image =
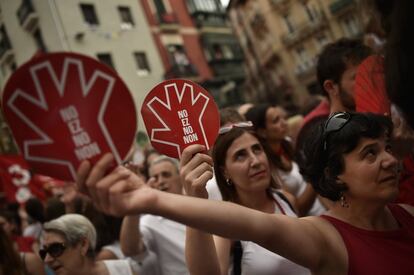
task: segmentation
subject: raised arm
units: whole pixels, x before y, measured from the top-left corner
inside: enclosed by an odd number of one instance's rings
[[[124,217],[120,233],[120,242],[122,251],[125,256],[134,256],[145,252],[145,246],[139,229],[139,225],[140,215],[134,215],[132,216],[128,216]]]
[[[188,196],[203,198],[208,198],[208,194],[206,190],[206,184],[208,180],[212,178],[213,174],[212,167],[213,163],[211,157],[202,152],[205,150],[204,146],[198,145],[193,145],[188,147],[183,151],[181,160],[180,161],[180,174],[185,192]],[[223,260],[217,256],[215,243],[211,234],[189,227],[186,228],[186,242],[185,251],[187,267],[192,275],[215,274],[220,274],[220,266],[219,259]]]
[[[312,270],[318,269],[325,256],[329,251],[325,234],[318,224],[319,217],[299,219],[282,215],[268,214],[227,202],[213,201],[168,193],[148,188],[138,177],[123,167],[117,167],[110,175],[104,176],[106,170],[112,163],[112,155],[105,155],[92,169],[88,162],[84,162],[78,170],[78,180],[81,188],[89,193],[97,207],[106,212],[113,215],[129,215],[135,213],[149,213],[162,216],[201,230],[230,239],[236,239],[252,241],[270,250]]]

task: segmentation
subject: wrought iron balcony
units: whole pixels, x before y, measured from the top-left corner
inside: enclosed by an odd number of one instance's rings
[[[165,74],[165,79],[178,78],[183,78],[194,77],[198,76],[198,73],[196,69],[192,64],[186,65],[180,65],[174,64]]]
[[[293,32],[283,34],[281,37],[282,42],[286,45],[284,46],[290,47],[311,36],[315,33],[319,31],[327,26],[327,21],[323,13],[318,14],[314,15],[314,19],[312,21],[308,20],[305,22],[303,22],[296,27],[293,31]]]
[[[243,59],[237,58],[233,59],[216,59],[209,61],[209,64],[213,71],[215,76],[220,78],[237,77],[244,77],[245,72],[244,71],[243,63]]]
[[[30,0],[23,0],[18,10],[17,11],[17,16],[21,26],[26,30],[30,32],[31,32],[36,28],[38,21],[38,16],[36,12],[33,7],[32,1]]]

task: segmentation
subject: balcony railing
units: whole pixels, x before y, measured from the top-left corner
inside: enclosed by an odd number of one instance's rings
[[[26,30],[30,32],[34,30],[37,25],[38,21],[38,17],[33,7],[31,0],[23,0],[18,10],[17,11],[17,16],[21,26]]]
[[[198,28],[207,27],[227,27],[228,25],[227,18],[225,13],[220,11],[214,12],[195,11],[192,15],[195,21],[194,21],[196,25]]]
[[[269,0],[270,3],[273,8],[281,12],[286,11],[289,6],[289,0]]]
[[[216,59],[209,61],[209,64],[213,71],[215,76],[218,77],[222,78],[231,77],[244,77],[245,72],[244,71],[243,64],[243,60],[239,58],[235,59]]]
[[[355,3],[354,0],[335,0],[330,6],[330,10],[332,14],[336,14],[343,10],[345,8],[346,8],[351,5]]]
[[[293,32],[283,34],[281,38],[282,42],[288,47],[292,46],[309,37],[322,29],[327,26],[327,22],[325,16],[322,13],[314,15],[314,19],[311,21],[304,22],[298,26],[293,30]]]
[[[295,69],[295,74],[300,78],[304,78],[310,75],[313,75],[315,71],[316,65],[316,61],[315,59],[311,59],[297,65]]]
[[[158,24],[161,30],[168,31],[174,31],[178,30],[179,26],[179,23],[175,14],[173,13],[164,13],[162,14],[158,14],[156,15],[157,17]]]
[[[186,77],[193,77],[198,76],[198,73],[196,69],[192,64],[186,65],[179,65],[175,64],[167,71],[165,75],[165,79],[177,78]]]

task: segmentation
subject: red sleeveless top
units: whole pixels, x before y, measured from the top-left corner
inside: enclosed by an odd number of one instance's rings
[[[337,230],[340,234],[346,246],[348,255],[348,275],[389,275],[393,274],[404,275],[414,275],[414,217],[402,207],[396,204],[391,204],[387,206],[400,225],[400,229],[388,231],[373,231],[358,228],[330,216],[322,215],[321,217],[329,221]]]

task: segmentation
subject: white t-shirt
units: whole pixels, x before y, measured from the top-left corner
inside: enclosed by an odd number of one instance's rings
[[[208,199],[213,200],[217,200],[221,201],[222,200],[222,196],[218,186],[217,183],[217,182],[215,177],[213,173],[213,177],[208,181],[206,185],[206,189],[208,193]]]
[[[241,241],[241,243],[243,250],[241,262],[241,266],[242,274],[247,275],[255,274],[262,275],[272,275],[276,274],[281,275],[309,275],[310,273],[309,269],[303,267],[254,243],[250,241]],[[288,204],[275,193],[273,196],[288,217],[289,216],[296,217],[296,215],[292,210]],[[281,214],[280,209],[275,201],[275,214]],[[233,274],[232,267],[228,274]]]
[[[130,264],[128,260],[103,260],[102,262],[104,263],[110,275],[133,275],[133,273]]]
[[[140,224],[140,231],[143,237],[143,241],[148,249],[156,254],[160,268],[161,274],[165,275],[174,274],[174,275],[189,274],[185,260],[185,243],[186,227],[181,224],[164,218],[159,216],[149,215],[145,215],[141,217]]]
[[[284,171],[279,169],[278,171],[281,179],[282,179],[284,186],[290,193],[296,197],[300,196],[305,190],[307,186],[307,184],[300,173],[297,163],[292,162],[292,167],[291,171]],[[307,214],[314,216],[318,216],[326,211],[325,207],[321,204],[320,200],[316,196],[315,200]]]
[[[107,245],[106,245],[101,248],[102,250],[105,249],[110,251],[119,259],[124,259],[126,258],[122,251],[120,246],[120,242],[119,241],[115,241],[114,243]]]

